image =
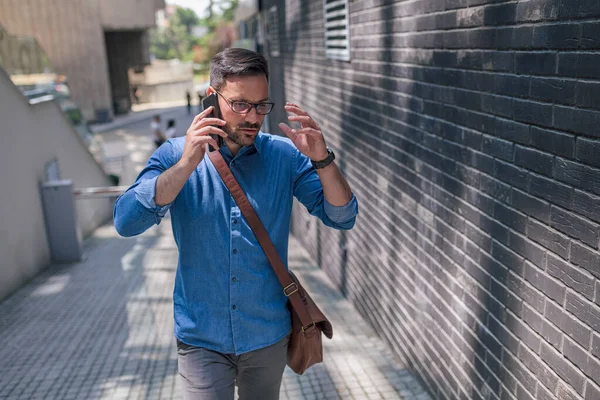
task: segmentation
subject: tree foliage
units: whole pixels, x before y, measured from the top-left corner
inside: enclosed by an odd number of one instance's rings
[[[231,46],[237,35],[237,31],[233,21],[235,11],[240,0],[210,0],[204,18],[200,18],[192,9],[178,7],[174,13],[168,17],[168,23],[166,27],[153,29],[150,36],[152,54],[159,59],[172,59],[191,60],[200,64],[207,64],[216,53]],[[205,26],[208,32],[199,38],[192,35],[194,26]]]
[[[192,35],[192,28],[200,23],[200,19],[192,9],[186,8],[180,8],[182,7],[176,9],[176,13],[173,16],[173,23],[177,25],[182,25],[186,27],[186,31],[188,35]]]

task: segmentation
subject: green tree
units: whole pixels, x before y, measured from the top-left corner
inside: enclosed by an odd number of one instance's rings
[[[222,14],[222,19],[225,21],[233,21],[234,15],[239,3],[239,0],[229,0],[223,9]]]
[[[191,35],[193,27],[198,25],[200,21],[199,17],[196,14],[192,9],[186,8],[177,8],[174,16],[172,17],[176,21],[178,25],[184,25],[186,28],[187,35]]]
[[[150,38],[151,46],[151,51],[154,56],[159,59],[172,59],[176,58],[184,60],[191,58],[192,47],[198,42],[191,34],[192,28],[199,24],[200,20],[193,10],[185,8],[177,8],[175,13],[168,18],[168,27],[153,29]]]
[[[150,31],[151,53],[158,59],[169,59],[176,58],[177,56],[175,48],[167,31],[167,29],[160,30],[158,29],[154,29]]]
[[[209,32],[214,32],[217,26],[221,24],[223,21],[228,22],[233,21],[234,15],[239,3],[239,0],[209,0],[206,10],[206,17],[202,21],[203,24],[209,28]]]
[[[199,18],[193,10],[179,7],[174,14],[169,17],[167,27],[152,30],[150,38],[151,42],[151,52],[157,59],[170,59],[177,58],[183,60],[197,60],[202,52],[202,64],[206,64],[218,52],[230,46],[236,35],[236,29],[231,22],[240,0],[209,0],[205,18]],[[208,33],[203,37],[197,38],[192,35],[192,28],[199,25],[207,27]],[[197,48],[203,49],[200,53]]]

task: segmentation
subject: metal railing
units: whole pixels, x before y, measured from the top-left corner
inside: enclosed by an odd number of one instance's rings
[[[75,198],[77,199],[100,198],[105,198],[118,197],[127,190],[129,186],[111,186],[107,187],[93,187],[89,188],[75,189],[72,191]]]

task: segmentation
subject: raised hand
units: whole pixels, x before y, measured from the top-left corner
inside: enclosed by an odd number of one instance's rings
[[[292,122],[299,122],[301,125],[301,129],[293,129],[285,123],[279,123],[280,129],[289,137],[300,152],[314,161],[320,161],[327,157],[327,147],[320,126],[304,110],[297,105],[287,102],[284,108],[287,112],[295,114],[287,118]]]
[[[210,145],[214,148],[218,149],[217,141],[209,135],[215,134],[227,139],[227,134],[217,126],[223,126],[227,123],[225,121],[217,118],[206,118],[213,110],[213,105],[196,116],[192,122],[186,134],[184,149],[181,161],[187,163],[195,168],[202,160],[207,150],[207,146]]]

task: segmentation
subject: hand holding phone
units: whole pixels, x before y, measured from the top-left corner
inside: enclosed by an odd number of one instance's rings
[[[214,109],[210,106],[195,117],[186,133],[183,153],[180,160],[182,164],[188,167],[194,168],[203,160],[206,151],[213,151],[210,149],[218,148],[217,140],[213,139],[216,137],[224,138],[228,136],[222,129],[226,122],[217,118],[211,118],[210,116]]]
[[[222,119],[221,113],[220,111],[218,99],[216,93],[212,93],[212,94],[206,97],[202,101],[203,109],[205,110],[211,106],[213,107],[213,111],[206,118],[217,118]],[[222,137],[218,135],[211,134],[210,136],[215,140],[220,148],[224,143],[224,141]],[[212,146],[210,146],[209,150],[212,151],[214,150]]]

